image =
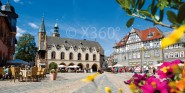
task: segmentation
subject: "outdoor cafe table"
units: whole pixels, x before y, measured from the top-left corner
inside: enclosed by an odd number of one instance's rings
[[[26,70],[20,70],[22,73],[23,78],[25,78],[26,80],[24,81],[27,81],[27,76],[30,74],[31,74],[31,70],[24,69]]]

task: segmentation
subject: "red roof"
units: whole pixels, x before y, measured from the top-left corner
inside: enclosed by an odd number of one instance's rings
[[[122,38],[116,46],[117,47],[125,45],[128,38],[128,35],[126,35],[123,39]]]
[[[144,30],[140,30],[133,28],[138,35],[142,41],[148,41],[157,39],[162,38],[163,35],[161,31],[159,30],[157,29],[159,28],[154,27],[153,28],[149,28]],[[114,47],[119,47],[125,45],[129,37],[129,35],[126,35],[124,38],[119,41],[119,43],[116,43],[118,44]]]
[[[142,32],[141,40],[144,41],[154,40],[157,39],[162,38],[163,35],[162,32],[160,32],[156,27],[152,27],[154,28],[150,28],[145,30],[140,31]]]

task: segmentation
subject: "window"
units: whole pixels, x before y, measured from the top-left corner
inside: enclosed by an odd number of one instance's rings
[[[170,44],[169,49],[173,49],[173,45],[171,45]]]
[[[89,55],[87,54],[86,53],[85,60],[89,60]]]
[[[136,59],[136,53],[133,53],[133,59]]]
[[[180,57],[184,57],[184,51],[181,51],[180,53]]]
[[[148,65],[153,65],[153,63],[154,62],[150,61],[149,60]]]
[[[96,55],[94,53],[93,57],[93,61],[97,60],[96,59]]]
[[[178,58],[179,56],[179,52],[175,52],[174,55],[175,58]]]
[[[11,42],[11,46],[15,45],[14,44],[14,37],[12,37]]]
[[[54,50],[51,54],[51,59],[55,59],[56,54]]]
[[[183,44],[179,44],[179,48],[183,48]]]
[[[167,58],[168,58],[168,53],[164,53],[164,57]]]
[[[151,32],[148,34],[148,38],[150,38],[154,36],[154,32]]]
[[[169,54],[169,58],[173,58],[173,52],[170,52]]]
[[[78,53],[78,60],[81,60],[81,53]]]
[[[72,60],[73,58],[73,53],[70,53],[69,55],[69,59]]]
[[[64,52],[61,52],[61,59],[65,59],[65,55]]]
[[[137,53],[137,58],[140,58],[140,53]]]
[[[129,57],[129,59],[132,59],[132,54],[130,52]]]
[[[160,56],[159,50],[154,50],[154,56],[156,57]]]
[[[179,44],[176,44],[175,43],[174,48],[178,48]]]
[[[145,51],[144,53],[144,57],[150,57],[150,52],[149,51]]]
[[[148,42],[144,44],[144,48],[150,48],[150,43]]]
[[[124,60],[126,60],[126,56],[124,56]]]
[[[154,49],[155,48],[158,47],[160,47],[159,44],[158,40],[157,42],[156,40],[153,44]]]

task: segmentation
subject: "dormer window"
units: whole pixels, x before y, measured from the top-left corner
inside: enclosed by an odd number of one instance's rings
[[[65,43],[69,43],[66,41],[65,39]]]
[[[59,49],[60,49],[60,45],[57,45],[56,48]]]
[[[150,38],[154,36],[154,32],[151,32],[148,34],[148,38]]]

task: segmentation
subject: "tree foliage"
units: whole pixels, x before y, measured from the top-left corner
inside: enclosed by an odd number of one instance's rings
[[[181,0],[149,0],[149,1],[143,0],[117,0],[117,1],[125,12],[130,16],[134,17],[130,19],[127,22],[127,27],[130,27],[134,22],[134,18],[141,18],[143,19],[154,23],[154,25],[159,25],[164,26],[170,28],[176,28],[184,24],[185,24],[185,2],[184,2]],[[167,14],[168,20],[172,23],[169,25],[163,23],[163,20],[164,14]],[[145,3],[147,2],[151,1],[149,2],[151,3]],[[147,7],[144,7],[145,6]]]
[[[34,62],[35,60],[37,50],[35,41],[34,36],[33,36],[30,34],[24,34],[20,37],[19,38],[16,49],[17,51],[15,58],[17,59],[21,59],[26,61],[29,62]]]
[[[53,62],[52,61],[49,65],[49,69],[51,70],[52,69],[57,69],[58,66],[57,63]]]

